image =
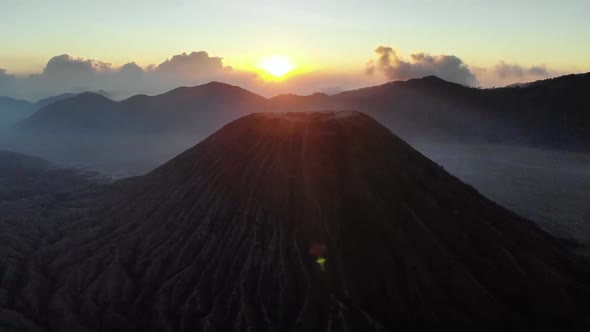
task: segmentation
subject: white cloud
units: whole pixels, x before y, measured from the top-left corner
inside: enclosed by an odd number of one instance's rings
[[[41,73],[33,74],[23,78],[17,78],[13,75],[7,74],[6,70],[0,69],[0,90],[1,94],[20,98],[37,99],[66,92],[77,92],[98,90],[102,89],[113,92],[117,95],[124,96],[140,93],[160,93],[184,85],[196,85],[215,80],[244,82],[244,73],[233,71],[231,67],[224,66],[222,58],[209,56],[207,52],[201,51],[176,55],[158,65],[152,65],[145,69],[132,62],[119,67],[115,67],[109,63],[97,60],[78,58],[65,54],[51,58]]]
[[[543,77],[547,77],[552,75],[547,68],[543,65],[533,66],[529,67],[525,67],[518,64],[508,64],[503,61],[499,61],[497,65],[493,68],[495,75],[501,78],[519,78],[519,79],[530,76]]]
[[[410,60],[405,60],[394,48],[387,46],[379,46],[374,51],[377,58],[368,62],[366,69],[367,74],[373,74],[376,72],[382,72],[389,80],[402,80],[414,78],[420,78],[426,76],[435,75],[446,80],[465,85],[477,85],[478,81],[467,65],[459,58],[453,55],[432,55],[422,52],[414,53],[410,55]]]

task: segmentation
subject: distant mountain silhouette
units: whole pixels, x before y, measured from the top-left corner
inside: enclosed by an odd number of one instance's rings
[[[190,88],[179,88],[158,96],[139,95],[117,103],[108,103],[99,98],[88,98],[87,94],[79,95],[80,101],[57,103],[40,110],[39,115],[24,122],[21,127],[36,130],[92,130],[103,132],[126,130],[133,132],[141,131],[152,132],[168,131],[177,132],[212,131],[228,121],[257,110],[290,111],[334,109],[345,110],[353,109],[368,113],[410,141],[423,140],[437,140],[498,142],[562,148],[590,149],[590,133],[586,129],[590,125],[589,104],[586,92],[590,85],[590,74],[579,74],[530,83],[525,86],[493,89],[476,89],[445,81],[435,76],[388,83],[383,85],[328,95],[319,93],[308,96],[284,95],[266,99],[238,87],[216,82]],[[93,127],[88,129],[88,119],[92,119]]]
[[[111,93],[108,92],[104,90],[100,90],[96,91],[90,91],[79,93],[64,93],[59,95],[53,96],[46,98],[40,100],[35,103],[35,108],[40,109],[51,104],[56,102],[59,101],[67,99],[86,93],[91,93],[103,96],[104,97],[111,99]]]
[[[103,96],[112,100],[115,100],[116,96],[116,94],[102,89],[98,89],[100,90],[92,91],[90,92],[92,92]]]
[[[118,120],[121,114],[116,107],[117,103],[101,95],[90,92],[86,92],[70,97],[52,102],[24,121],[19,127],[25,129],[38,129],[45,132],[61,132],[65,130],[72,132],[86,132],[89,130],[95,130],[99,128],[113,128],[120,124]]]
[[[85,93],[51,103],[18,124],[14,133],[0,140],[0,148],[18,151],[87,166],[101,165],[105,171],[125,169],[124,175],[142,174],[187,148],[229,122],[252,112],[320,111],[325,110],[355,110],[367,113],[411,143],[496,143],[568,150],[590,151],[590,109],[586,92],[590,84],[590,74],[579,74],[530,83],[525,87],[490,89],[476,89],[445,81],[435,76],[396,82],[330,95],[319,93],[307,96],[283,95],[268,99],[238,87],[217,82],[194,87],[181,87],[157,96],[139,95],[117,102],[95,93]]]
[[[24,130],[44,132],[52,131],[110,133],[155,133],[159,132],[190,133],[201,130],[206,130],[210,133],[224,124],[238,117],[264,108],[266,99],[241,88],[218,82],[212,82],[207,84],[190,88],[182,87],[157,96],[138,95],[117,103],[99,94],[88,92],[51,104],[19,125]]]
[[[270,100],[273,107],[284,111],[326,109],[352,109],[365,111],[409,141],[423,141],[494,142],[545,147],[590,150],[590,133],[587,129],[590,125],[590,106],[586,91],[590,88],[590,72],[589,74],[571,75],[530,83],[523,87],[491,89],[476,89],[445,81],[437,77],[433,76],[405,81],[397,81],[378,86],[343,92],[333,96],[279,96]]]
[[[31,106],[31,103],[27,101],[23,100],[16,99],[8,97],[0,97],[0,107],[8,109],[8,108],[15,109],[24,109]]]
[[[40,100],[35,103],[35,107],[38,109],[42,108],[51,104],[55,102],[67,99],[75,96],[78,94],[72,93],[64,93],[59,95],[53,96],[46,98]]]
[[[34,103],[28,101],[15,99],[7,97],[0,97],[0,129],[10,129],[16,125],[19,122],[33,115],[36,111],[56,102],[68,99],[76,96],[79,94],[71,93],[62,94],[42,99]]]
[[[31,110],[33,106],[30,102],[16,99],[8,97],[0,97],[0,131],[10,128],[20,121],[32,114]]]
[[[119,102],[111,100],[98,94],[89,92],[51,103],[17,125],[14,130],[0,139],[0,148],[32,154],[78,167],[92,167],[117,177],[143,174],[199,141],[229,122],[249,113],[265,110],[267,99],[238,87],[218,82],[213,82],[196,87],[182,87],[157,96],[138,95]]]
[[[21,232],[11,223],[0,218],[3,229],[0,254],[9,258],[0,261],[1,324],[18,330],[87,331],[304,331],[487,330],[553,330],[582,331],[588,328],[589,274],[558,243],[524,219],[491,202],[416,151],[376,121],[358,112],[251,114],[227,125],[210,137],[145,176],[120,181],[100,192],[44,209],[44,221],[20,220],[20,227],[42,224],[42,231]]]

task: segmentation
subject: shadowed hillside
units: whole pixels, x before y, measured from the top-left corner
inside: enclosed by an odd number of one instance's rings
[[[229,124],[199,144],[146,175],[117,182],[102,192],[91,191],[81,204],[73,200],[46,209],[41,229],[19,233],[12,220],[2,219],[1,253],[5,259],[0,264],[0,323],[18,330],[201,331],[382,331],[427,329],[582,330],[588,327],[585,305],[589,298],[588,275],[560,245],[529,222],[486,199],[416,151],[372,118],[357,112],[318,112],[308,113],[252,114]],[[25,226],[36,221],[20,221]]]
[[[27,232],[31,229],[37,233],[43,226],[38,223],[46,216],[45,209],[49,209],[74,198],[79,204],[81,196],[76,195],[81,191],[85,192],[98,185],[108,183],[109,179],[94,172],[85,171],[74,169],[59,168],[47,161],[40,158],[7,151],[0,151],[0,219],[12,221],[11,227],[0,222],[0,234],[7,235],[10,239],[10,231]],[[24,224],[20,222],[28,218],[33,218],[37,221]],[[2,241],[7,240],[6,236]]]
[[[90,92],[86,92],[81,94],[52,102],[27,119],[21,124],[19,124],[19,128],[23,130],[33,130],[37,129],[43,133],[52,133],[59,134],[65,131],[71,133],[83,133],[105,127],[114,130],[125,123],[120,122],[124,115],[120,111],[116,102],[97,94]]]
[[[105,172],[119,176],[143,174],[189,147],[229,122],[249,113],[264,111],[280,112],[289,111],[355,110],[367,113],[412,144],[441,143],[481,144],[488,143],[590,152],[590,109],[586,92],[590,85],[590,73],[536,82],[520,87],[492,89],[475,89],[442,80],[433,76],[405,81],[392,82],[383,85],[329,95],[318,93],[308,96],[285,95],[267,99],[238,87],[216,82],[194,87],[182,87],[157,96],[138,95],[118,103],[95,93],[85,93],[53,102],[19,124],[10,134],[0,138],[0,147],[7,149],[40,156],[76,167],[96,167]]]
[[[241,88],[217,82],[213,82],[196,87],[181,87],[157,96],[137,95],[118,103],[96,93],[88,92],[53,103],[42,109],[36,114],[19,125],[21,130],[37,133],[58,132],[73,133],[80,132],[94,134],[170,134],[193,133],[200,130],[212,131],[224,124],[238,117],[263,108],[266,99]]]
[[[19,100],[6,97],[0,97],[0,132],[6,130],[13,131],[18,123],[25,120],[35,114],[37,110],[42,109],[54,103],[74,97],[78,95],[74,93],[64,93],[62,94],[45,98],[33,103],[23,100]],[[90,102],[88,102],[84,105],[68,104],[68,107],[77,106],[75,107],[86,106],[92,108],[97,108]],[[51,128],[51,123],[56,121],[52,116],[47,117],[41,117],[45,119],[49,118],[50,122],[48,124]],[[107,94],[103,90],[98,93]]]
[[[71,169],[62,169],[41,158],[0,150],[0,203],[4,201],[21,199],[41,195],[51,194],[71,191],[83,188],[98,179],[98,174]]]
[[[221,83],[214,82],[191,88],[182,87],[158,96],[138,95],[118,103],[96,93],[88,92],[54,102],[43,108],[26,120],[19,123],[10,133],[0,137],[0,148],[38,155],[69,167],[92,168],[117,177],[143,174],[206,137],[230,121],[257,110],[264,110],[266,106],[266,99],[241,88]]]
[[[422,140],[481,141],[554,147],[588,149],[590,141],[586,128],[590,123],[590,117],[587,111],[590,107],[586,92],[590,85],[590,74],[581,74],[534,82],[523,86],[492,89],[476,89],[445,81],[434,76],[390,83],[378,86],[343,92],[332,96],[319,93],[308,96],[282,95],[268,100],[238,87],[216,82],[190,88],[182,87],[158,96],[137,95],[121,102],[115,102],[94,93],[84,93],[73,97],[56,96],[57,100],[20,125],[21,129],[35,132],[60,131],[70,132],[87,131],[98,134],[102,133],[125,132],[132,134],[143,133],[212,131],[221,124],[257,110],[288,111],[312,111],[328,109],[354,109],[372,114],[380,121],[411,139]]]
[[[56,102],[63,100],[68,99],[77,95],[78,94],[72,93],[64,93],[59,95],[53,96],[46,98],[40,100],[35,103],[35,107],[38,109],[42,108]]]
[[[0,97],[0,133],[3,131],[12,127],[17,123],[32,114],[32,110],[33,105],[28,102],[23,100],[19,100],[7,97]]]
[[[379,86],[344,92],[331,96],[318,94],[309,96],[280,96],[270,99],[273,108],[282,110],[353,109],[368,113],[404,138],[413,142],[456,142],[465,143],[488,142],[590,151],[590,104],[586,91],[590,88],[590,73],[560,77],[531,83],[523,87],[512,87],[493,89],[476,89],[445,81],[434,76],[404,81],[392,82]]]

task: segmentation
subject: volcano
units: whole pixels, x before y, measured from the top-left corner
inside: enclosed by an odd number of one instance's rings
[[[560,243],[524,219],[490,201],[428,159],[367,115],[351,111],[332,112],[251,114],[230,123],[205,140],[145,176],[122,180],[57,207],[45,208],[42,232],[17,232],[18,223],[3,222],[0,271],[0,323],[15,330],[84,331],[379,331],[431,329],[435,328],[581,330],[588,327],[589,275],[580,259],[569,254]]]

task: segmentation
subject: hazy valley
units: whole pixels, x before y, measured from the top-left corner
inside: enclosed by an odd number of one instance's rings
[[[252,112],[339,110],[354,109],[371,115],[427,156],[492,199],[541,224],[559,235],[589,244],[590,231],[586,226],[590,213],[586,205],[586,194],[590,188],[590,161],[588,155],[590,147],[588,101],[585,90],[590,84],[590,75],[583,74],[566,76],[525,86],[484,90],[465,87],[433,77],[393,83],[333,95],[315,94],[308,96],[287,95],[265,98],[235,86],[216,82],[191,88],[179,88],[158,96],[136,96],[117,102],[97,93],[66,94],[36,102],[39,109],[4,131],[0,141],[1,148],[43,157],[65,167],[97,171],[113,179],[144,174],[189,148],[229,122]]]

